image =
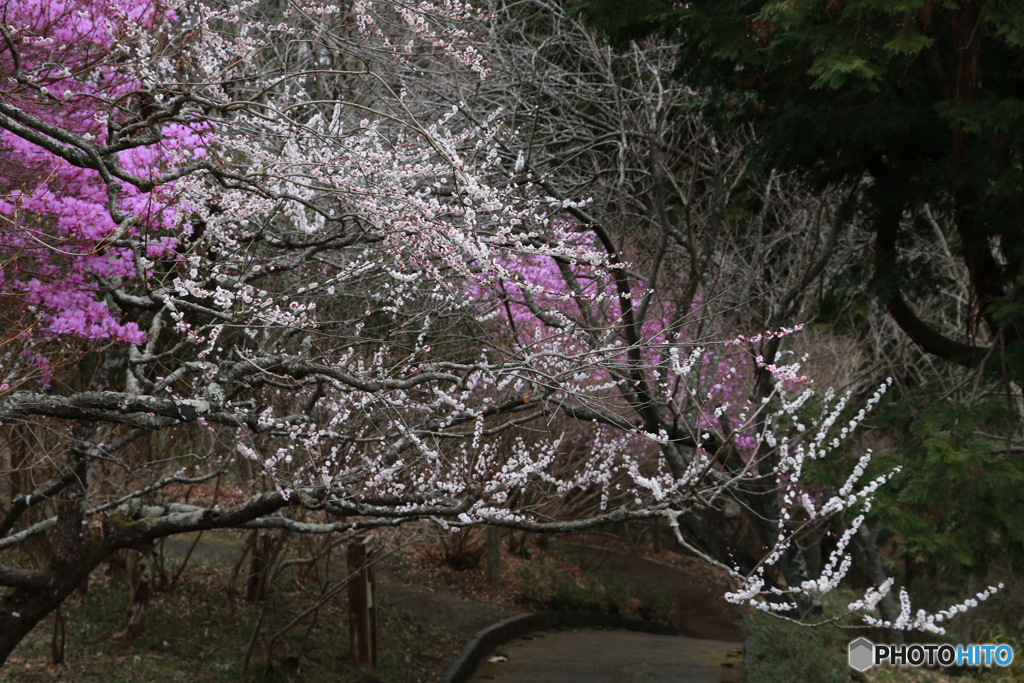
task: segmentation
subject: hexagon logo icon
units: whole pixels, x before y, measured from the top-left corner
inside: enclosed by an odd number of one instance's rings
[[[849,666],[859,672],[863,672],[873,666],[874,662],[874,646],[872,642],[863,637],[861,637],[849,643]]]

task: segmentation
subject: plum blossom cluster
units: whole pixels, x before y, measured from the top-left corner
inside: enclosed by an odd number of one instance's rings
[[[411,34],[403,50],[406,54],[413,53],[418,43],[440,49],[483,77],[490,71],[482,56],[473,45],[471,32],[466,26],[480,21],[483,9],[457,0],[442,0],[432,3],[422,2],[413,8],[404,4],[375,3],[370,0],[357,0],[353,5],[356,24],[362,33],[375,37],[387,48],[392,48],[392,40],[382,25],[387,25],[387,19],[377,14],[380,5],[394,12]],[[438,30],[437,24],[445,25],[445,30]]]
[[[881,398],[883,387],[856,417],[839,426],[845,398],[830,406],[810,431],[798,416],[810,398],[797,364],[769,363],[757,348],[795,331],[787,328],[747,338],[689,325],[704,303],[685,286],[647,287],[596,223],[579,218],[589,200],[560,198],[503,146],[501,113],[464,123],[462,102],[430,102],[421,64],[466,69],[475,80],[488,72],[468,28],[481,12],[457,0],[411,5],[357,0],[349,10],[320,2],[292,3],[270,22],[257,2],[136,4],[115,0],[102,3],[26,3],[4,15],[2,61],[12,76],[0,89],[0,142],[11,163],[0,174],[0,290],[18,303],[11,319],[39,321],[17,332],[84,343],[101,358],[96,391],[25,390],[25,378],[2,377],[1,419],[49,418],[123,427],[81,437],[70,455],[108,463],[111,452],[146,434],[197,424],[221,442],[201,462],[215,472],[235,472],[254,492],[235,519],[319,533],[427,518],[447,527],[496,522],[525,529],[569,529],[614,520],[668,517],[678,534],[686,513],[710,510],[738,489],[768,486],[782,507],[772,548],[729,598],[774,610],[787,592],[766,586],[766,573],[794,544],[797,507],[812,522],[858,507],[863,513],[888,474],[863,483],[870,453],[827,500],[813,500],[803,483],[804,463],[829,456]],[[822,576],[789,590],[826,592],[849,570],[849,532],[842,537]],[[167,530],[189,516],[208,521],[221,514],[176,503],[144,519],[174,516]],[[756,368],[774,377],[773,393],[760,402],[750,397]],[[578,519],[559,519],[553,509],[576,496],[591,502]],[[97,503],[89,515],[150,495],[153,483],[122,500]],[[338,522],[311,522],[286,513],[294,505]]]
[[[869,626],[899,630],[918,631],[942,634],[946,632],[941,623],[978,606],[994,594],[1005,587],[1002,582],[977,593],[974,598],[968,598],[943,610],[930,614],[923,609],[913,613],[911,602],[908,594],[904,588],[900,588],[900,613],[895,622],[880,619],[870,614],[862,614],[864,621]],[[891,579],[885,582],[877,589],[869,589],[862,600],[851,602],[848,607],[851,612],[860,612],[873,609],[892,587],[893,583]]]
[[[776,542],[753,573],[744,575],[733,567],[731,572],[738,588],[726,594],[726,599],[736,604],[745,604],[763,611],[781,613],[797,610],[800,606],[795,597],[801,595],[823,595],[836,589],[851,569],[852,557],[848,550],[850,542],[864,523],[877,490],[900,471],[899,467],[865,482],[864,476],[872,455],[870,448],[861,456],[843,484],[824,502],[817,505],[801,484],[805,465],[809,460],[822,460],[840,446],[864,420],[871,408],[879,403],[892,379],[881,385],[858,412],[836,431],[838,422],[850,395],[835,399],[831,389],[825,396],[825,409],[817,422],[815,435],[809,442],[779,434],[770,427],[782,417],[793,414],[814,393],[807,389],[793,400],[783,402],[783,409],[765,420],[766,430],[762,436],[762,441],[778,451],[778,465],[774,472],[782,503]],[[854,510],[859,512],[838,538],[818,578],[785,588],[770,585],[765,574],[793,545],[800,530],[837,514]],[[979,604],[973,598],[933,615],[919,609],[913,619],[909,595],[904,588],[900,590],[901,613],[897,620],[890,622],[868,614],[892,588],[894,581],[891,577],[878,587],[868,587],[863,598],[849,604],[850,611],[860,614],[866,624],[899,630],[914,630],[945,633],[938,623]],[[984,600],[1003,586],[999,585],[978,594],[978,600]],[[798,423],[797,437],[808,432],[807,426]],[[790,371],[782,371],[777,376],[783,380],[789,379]],[[798,520],[793,513],[799,508],[802,514]]]

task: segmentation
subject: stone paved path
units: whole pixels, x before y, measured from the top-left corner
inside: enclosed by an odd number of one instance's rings
[[[656,635],[620,630],[596,629],[580,629],[540,632],[513,640],[493,650],[469,680],[473,683],[489,681],[505,683],[615,683],[626,681],[641,681],[653,683],[738,683],[743,680],[742,657],[742,644],[735,642]]]

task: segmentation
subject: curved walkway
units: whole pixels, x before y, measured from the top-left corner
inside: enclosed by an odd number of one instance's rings
[[[613,575],[639,587],[656,588],[670,596],[675,605],[676,635],[665,635],[663,629],[652,634],[641,622],[627,624],[630,620],[587,621],[583,614],[578,622],[569,615],[551,615],[552,622],[528,624],[526,619],[511,620],[479,633],[464,651],[463,673],[442,679],[453,681],[524,683],[611,683],[622,681],[689,683],[729,683],[743,681],[743,629],[739,624],[741,615],[721,598],[727,587],[707,573],[695,573],[683,567],[646,558],[622,548],[593,546],[585,543],[569,541],[561,545],[561,550],[592,571]],[[472,665],[481,662],[471,675]],[[606,626],[590,627],[595,622]]]
[[[492,651],[468,681],[475,683],[490,681],[509,683],[616,683],[622,681],[639,681],[665,683],[737,683],[743,680],[742,643],[643,633],[616,629],[587,628],[538,632],[510,641]]]

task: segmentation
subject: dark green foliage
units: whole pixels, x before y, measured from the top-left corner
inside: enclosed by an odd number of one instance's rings
[[[942,400],[927,392],[912,392],[883,410],[879,421],[891,431],[904,434],[898,448],[877,455],[877,467],[887,469],[900,465],[903,472],[880,491],[873,513],[905,538],[904,556],[952,580],[970,574],[983,577],[991,564],[1008,562],[1019,568],[1024,565],[1024,472],[1019,455],[1006,451],[1007,442],[999,437],[1013,426],[1013,417],[998,397],[963,405]]]
[[[951,153],[953,134],[962,127],[970,134],[988,137],[977,143],[1011,143],[1012,150],[1001,146],[1001,156],[1018,156],[1021,140],[1024,50],[1008,38],[1024,31],[1024,11],[1000,11],[998,2],[982,9],[977,24],[981,44],[973,92],[957,92],[958,78],[965,76],[953,35],[968,19],[961,16],[971,3],[918,0],[887,2],[838,0],[789,2],[751,1],[675,3],[651,0],[624,5],[610,0],[586,0],[573,6],[619,45],[659,30],[680,43],[680,73],[689,81],[709,88],[706,104],[723,116],[719,123],[734,125],[739,117],[756,124],[767,137],[759,151],[775,167],[804,168],[824,177],[862,173],[873,158],[916,175],[933,171],[926,164],[944,159]]]

